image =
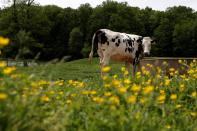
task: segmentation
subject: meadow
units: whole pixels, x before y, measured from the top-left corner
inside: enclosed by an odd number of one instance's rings
[[[88,63],[88,59],[83,59],[69,62],[49,63],[41,64],[37,66],[29,67],[6,67],[5,62],[0,62],[0,130],[13,131],[22,130],[35,131],[49,130],[47,131],[76,130],[87,130],[91,131],[114,130],[132,130],[136,131],[151,130],[182,130],[193,131],[197,130],[197,63],[195,59],[189,64],[189,68],[186,74],[180,74],[175,68],[167,68],[168,63],[163,61],[163,65],[166,66],[166,71],[147,63],[146,68],[142,67],[142,72],[137,72],[135,78],[132,78],[122,64],[112,62],[111,67],[107,67],[102,70],[107,73],[104,77],[100,78],[98,59],[95,58],[92,64]],[[183,59],[178,62],[184,64]],[[169,72],[167,77],[165,71]]]

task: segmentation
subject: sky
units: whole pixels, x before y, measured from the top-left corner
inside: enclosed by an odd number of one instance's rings
[[[193,8],[196,12],[197,10],[197,0],[117,0],[115,1],[122,2],[129,2],[127,3],[131,6],[142,8],[140,9],[147,7],[147,6],[150,7],[155,10],[159,10],[163,11],[168,7],[183,5],[186,6]],[[69,7],[73,8],[77,8],[81,5],[79,4],[91,3],[89,4],[93,7],[96,7],[98,5],[103,4],[101,3],[105,0],[35,0],[35,2],[40,4],[41,5],[51,5],[53,4],[59,6],[63,8]],[[7,0],[0,0],[0,5],[2,8],[2,4]]]

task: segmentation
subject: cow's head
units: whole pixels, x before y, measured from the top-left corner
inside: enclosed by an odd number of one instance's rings
[[[151,45],[156,44],[156,40],[150,37],[143,37],[142,41],[143,49],[144,53],[143,51],[144,56],[146,56],[150,55]]]

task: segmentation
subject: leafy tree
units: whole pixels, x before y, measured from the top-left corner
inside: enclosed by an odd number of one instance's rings
[[[192,57],[197,56],[197,51],[196,53],[197,45],[197,19],[193,21],[185,21],[181,23],[176,25],[173,34],[173,41],[174,45],[175,45],[173,49],[175,54],[178,56],[187,57]]]
[[[173,42],[173,34],[175,27],[175,25],[181,23],[186,20],[191,20],[195,18],[193,12],[194,11],[190,8],[182,6],[178,6],[180,7],[174,7],[168,8],[164,14],[163,14],[161,19],[160,22],[159,26],[154,30],[154,34],[157,38],[159,43],[158,45],[157,56],[178,56],[177,53],[174,52],[174,48],[176,48]]]
[[[89,46],[89,43],[85,43],[83,49],[82,47],[81,54],[84,55],[82,56],[86,58],[87,56],[88,58],[91,48],[91,46]]]
[[[26,58],[33,58],[36,54],[35,55],[36,51],[35,53],[36,48],[38,50],[40,50],[38,49],[42,47],[40,44],[36,43],[34,39],[31,37],[31,33],[29,32],[23,31],[25,30],[20,30],[16,35],[16,43],[17,43],[19,48],[18,50],[18,54],[17,54],[19,58],[25,59]],[[36,52],[38,53],[40,52]]]
[[[78,9],[78,13],[79,25],[80,29],[83,34],[83,44],[86,40],[86,38],[89,27],[89,23],[88,23],[93,10],[91,6],[89,6],[91,5],[87,3],[85,4],[80,5],[80,7]]]
[[[141,9],[129,6],[126,2],[119,2],[111,0],[107,0],[93,9],[88,3],[81,5],[78,9],[66,8],[61,8],[53,5],[51,6],[40,6],[34,3],[34,0],[11,0],[13,5],[0,10],[0,35],[9,37],[11,41],[10,45],[3,50],[3,57],[10,58],[14,58],[18,53],[18,57],[27,59],[35,57],[38,52],[40,55],[39,60],[50,60],[56,58],[64,58],[68,55],[72,55],[74,59],[81,58],[82,56],[86,57],[90,49],[93,35],[98,29],[107,28],[116,31],[137,34],[144,36],[155,36],[157,40],[157,46],[154,46],[152,52],[153,56],[191,56],[196,57],[197,55],[194,50],[196,47],[196,26],[197,12],[188,7],[182,6],[169,7],[166,11],[156,11],[149,8]],[[189,42],[189,46],[185,44]]]
[[[75,29],[74,27],[70,33],[69,44],[69,50],[70,54],[74,57],[72,58],[79,58],[83,55],[81,55],[81,51],[83,47],[82,39],[83,35],[79,28],[77,27],[75,27]]]

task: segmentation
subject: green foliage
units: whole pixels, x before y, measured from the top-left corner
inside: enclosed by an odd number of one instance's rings
[[[181,23],[176,25],[173,33],[173,37],[174,37],[173,41],[175,45],[174,52],[177,54],[179,54],[179,56],[183,56],[184,57],[186,53],[188,57],[192,57],[197,55],[197,52],[194,50],[197,49],[197,20],[193,20],[195,21],[184,21]]]
[[[71,54],[73,57],[78,57],[78,59],[81,55],[81,50],[83,47],[82,39],[83,35],[79,28],[77,27],[76,27],[72,29],[72,32],[71,30],[69,37],[70,35],[69,42],[69,50]]]
[[[91,45],[90,47],[88,43],[85,43],[83,48],[82,48],[81,52],[84,58],[90,57],[89,56],[90,51],[91,49]]]
[[[166,9],[166,11],[156,11],[149,8],[141,9],[129,6],[126,2],[120,2],[109,0],[104,1],[104,2],[93,9],[88,3],[82,5],[77,9],[67,8],[63,9],[54,5],[50,6],[41,6],[34,4],[34,0],[26,0],[24,1],[15,1],[15,4],[10,7],[0,10],[0,35],[9,37],[12,41],[10,45],[4,49],[3,56],[7,58],[13,58],[18,55],[19,45],[15,35],[22,30],[28,32],[34,44],[41,45],[40,48],[32,49],[25,58],[34,58],[39,51],[40,56],[39,60],[49,60],[57,58],[61,58],[75,54],[74,58],[81,58],[82,56],[81,52],[83,52],[83,56],[87,56],[87,51],[91,46],[92,36],[99,28],[108,28],[115,31],[137,34],[144,36],[152,36],[156,38],[158,42],[151,52],[152,56],[175,56],[196,57],[197,54],[193,51],[196,47],[196,41],[193,35],[195,35],[195,22],[197,18],[197,14],[193,9],[184,6],[172,7]],[[81,39],[77,46],[76,41],[72,49],[69,41],[71,40],[71,34],[76,26],[81,31],[80,36],[75,36]],[[184,32],[179,31],[193,32],[184,36]],[[73,51],[75,47],[79,47],[81,45],[78,51]],[[190,43],[190,46],[186,48],[186,41]],[[29,47],[30,42],[24,47]],[[184,28],[186,29],[179,29]]]

